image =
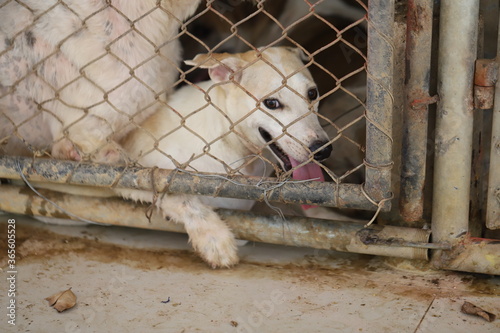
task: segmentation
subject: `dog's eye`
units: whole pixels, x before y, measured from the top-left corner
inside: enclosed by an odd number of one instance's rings
[[[267,108],[272,110],[277,109],[282,107],[282,106],[279,100],[275,99],[265,99],[263,102],[266,107]]]
[[[317,99],[318,96],[318,92],[316,88],[311,88],[313,89],[309,89],[307,95],[308,93],[308,97],[310,101],[312,101],[316,99]]]

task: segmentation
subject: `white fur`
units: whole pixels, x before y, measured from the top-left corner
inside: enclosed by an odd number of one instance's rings
[[[156,8],[157,0],[130,1],[126,0],[113,0],[110,7],[105,0],[67,0],[59,4],[54,0],[25,0],[22,5],[12,0],[0,10],[0,111],[0,133],[12,132],[18,126],[17,135],[36,149],[45,149],[53,143],[52,156],[56,158],[79,160],[85,158],[104,163],[116,163],[120,158],[119,148],[114,142],[127,134],[132,128],[153,113],[159,102],[164,101],[178,75],[177,68],[180,61],[181,47],[176,37],[180,25],[196,8],[200,0],[162,0],[160,8]],[[18,152],[19,142],[12,138],[11,146],[2,147],[7,152]],[[37,129],[33,122],[44,124],[34,134],[32,129]],[[24,126],[23,121],[32,117],[37,119]]]
[[[307,99],[307,90],[316,87],[310,74],[304,67],[298,51],[294,48],[269,48],[263,53],[252,51],[243,54],[201,55],[186,63],[209,68],[212,81],[203,82],[197,86],[185,86],[171,96],[168,102],[169,108],[160,109],[124,140],[123,145],[131,159],[143,166],[156,166],[169,169],[182,166],[195,172],[237,173],[247,175],[262,176],[262,162],[257,159],[250,163],[252,154],[261,154],[267,146],[258,129],[264,127],[287,155],[302,163],[308,161],[312,154],[309,148],[313,142],[329,140],[319,124],[316,114],[318,103]],[[211,207],[222,207],[238,209],[250,209],[252,202],[243,200],[198,197],[187,195],[162,195],[156,203],[162,214],[184,225],[194,248],[212,267],[225,267],[233,265],[238,261],[234,236]],[[123,197],[144,202],[153,202],[153,194],[145,191],[129,190],[115,190]],[[279,98],[285,107],[278,110],[269,110],[262,103],[265,98]]]
[[[199,0],[164,0],[160,2],[166,11],[156,10],[142,18],[143,14],[155,6],[156,0],[111,0],[112,7],[105,6],[105,0],[65,1],[67,7],[60,4],[36,20],[36,16],[57,2],[26,0],[25,4],[33,8],[32,12],[12,1],[0,10],[0,42],[8,40],[0,49],[0,140],[16,128],[16,134],[37,149],[48,148],[53,141],[52,153],[53,157],[74,159],[91,158],[95,161],[113,163],[119,159],[116,141],[120,141],[130,160],[146,167],[174,168],[179,167],[195,172],[211,172],[263,176],[263,163],[256,155],[263,156],[268,145],[258,130],[262,127],[286,155],[301,163],[308,161],[314,153],[310,147],[317,142],[328,142],[328,137],[321,127],[317,118],[318,100],[309,101],[307,92],[316,86],[302,62],[300,51],[289,48],[272,48],[240,54],[222,54],[200,55],[187,64],[209,69],[211,80],[195,86],[188,85],[175,92],[167,101],[164,97],[174,80],[180,49],[174,37],[181,23],[194,9]],[[162,214],[184,225],[194,248],[211,267],[230,267],[238,262],[234,236],[212,207],[249,209],[254,202],[247,200],[200,197],[188,195],[162,195],[155,201],[152,193],[145,191],[116,189],[116,193],[125,198],[156,204]],[[18,154],[23,143],[12,138],[3,149],[6,154]],[[284,107],[275,110],[268,109],[262,102],[270,98],[279,100]],[[161,56],[152,56],[154,49],[151,43],[160,47]],[[134,20],[135,32],[121,13]],[[61,42],[60,51],[52,53]],[[21,32],[29,26],[31,33]]]

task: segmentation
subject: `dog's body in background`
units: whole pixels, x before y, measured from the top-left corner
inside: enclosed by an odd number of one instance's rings
[[[181,60],[181,46],[176,36],[182,22],[194,12],[200,0],[177,1],[173,0],[162,0],[158,9],[156,0],[129,1],[125,0],[115,0],[109,3],[104,0],[91,0],[87,1],[67,0],[63,2],[26,0],[23,5],[13,1],[5,5],[0,12],[0,134],[0,140],[11,134],[10,142],[0,142],[1,150],[8,154],[34,154],[26,148],[51,151],[51,157],[74,160],[89,159],[104,163],[116,163],[122,158],[119,146],[115,143],[123,137],[137,124],[147,118],[166,97],[178,76],[177,67]]]

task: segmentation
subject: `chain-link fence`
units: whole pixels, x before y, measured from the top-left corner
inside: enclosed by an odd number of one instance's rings
[[[436,155],[436,164],[440,168],[441,138],[436,136],[436,150],[428,150],[428,140],[434,140],[433,121],[429,122],[429,106],[444,97],[432,94],[437,48],[443,47],[431,17],[447,16],[432,0],[393,1],[365,0],[244,0],[72,1],[0,0],[0,177],[25,181],[35,192],[4,180],[0,209],[13,212],[174,231],[188,231],[195,247],[212,266],[226,266],[236,262],[230,255],[218,261],[205,252],[195,231],[212,232],[186,222],[202,218],[223,225],[205,205],[222,209],[217,212],[239,238],[276,243],[409,258],[428,259],[428,250],[449,251],[454,245],[438,236],[446,231],[438,215],[442,205],[432,211],[434,242],[429,244],[430,230],[420,228],[430,217],[430,191],[434,190],[434,204],[445,198],[430,179],[429,161]],[[410,228],[370,225],[381,212],[389,212],[387,220],[402,222]],[[339,222],[338,208],[344,221],[352,209],[361,222]],[[437,183],[452,184],[440,170],[436,175]],[[164,216],[185,223],[182,227],[164,220]],[[145,202],[145,206],[132,204],[116,197]],[[241,214],[234,210],[250,210],[265,215]],[[496,219],[494,207],[489,209],[490,221]],[[400,199],[400,208],[394,205],[393,197]],[[471,246],[471,257],[476,256],[475,247]],[[437,266],[451,266],[434,260]],[[156,206],[163,214],[153,213]],[[439,19],[444,28],[447,19]]]
[[[190,1],[178,6],[166,0],[133,5],[109,1],[96,1],[85,5],[71,1],[50,1],[43,4],[29,1],[4,1],[1,5],[3,43],[1,51],[1,147],[3,155],[21,155],[83,162],[88,161],[115,165],[122,164],[234,175],[270,176],[271,172],[282,181],[289,178],[325,179],[336,185],[364,182],[364,168],[378,167],[365,159],[366,96],[366,4],[362,1],[320,1],[316,3],[285,1]],[[233,105],[217,105],[211,92],[236,86]],[[152,115],[171,112],[164,120],[166,124],[156,132],[144,120]],[[226,141],[246,148],[242,152],[226,158],[212,152],[218,149],[227,150]],[[374,200],[358,187],[354,197],[367,197],[359,208],[373,209]],[[271,54],[280,46],[298,48],[295,54]],[[181,52],[185,61],[200,54],[209,56],[189,65],[181,61]],[[201,99],[199,105],[189,107],[186,99],[180,100],[182,93],[189,95],[188,99]],[[227,68],[229,75],[215,79],[208,74]],[[143,140],[135,153],[130,144],[123,145],[126,140]],[[219,53],[239,54],[249,51],[246,59],[228,56],[224,58]],[[202,84],[209,79],[223,81],[215,88]],[[381,132],[388,131],[374,119],[370,122]],[[208,119],[221,125],[216,136],[214,124],[204,123]],[[309,82],[297,82],[304,72]],[[264,172],[255,164],[270,164]],[[350,206],[340,199],[333,206]],[[162,146],[179,151],[183,153],[162,150]],[[231,103],[227,97],[217,103]],[[274,108],[265,103],[279,103]],[[295,61],[293,68],[284,66]],[[299,55],[303,65],[295,60]],[[253,82],[247,79],[256,76]]]
[[[65,184],[95,186],[126,198],[149,203],[165,216],[183,224],[195,248],[212,266],[226,266],[235,263],[232,236],[212,236],[211,231],[231,233],[206,205],[220,208],[251,209],[254,200],[264,201],[274,214],[282,215],[282,210],[269,202],[302,204],[302,210],[317,209],[316,205],[345,208],[380,210],[388,199],[387,171],[391,166],[391,80],[381,80],[390,76],[391,50],[376,57],[373,73],[367,81],[367,7],[364,1],[247,1],[193,1],[178,2],[165,0],[138,2],[106,1],[79,2],[75,1],[3,1],[0,6],[0,20],[3,44],[0,53],[0,85],[1,147],[3,156],[28,156],[24,159],[3,158],[3,166],[17,173],[28,183],[38,180],[33,174],[44,175],[40,180]],[[391,43],[384,37],[384,23],[372,35],[383,44]],[[202,198],[165,195],[166,192],[206,195]],[[376,149],[365,154],[365,132]],[[83,219],[74,208],[62,210],[68,216]],[[209,238],[217,238],[214,251],[205,249],[211,245]],[[366,81],[373,95],[365,99]],[[136,181],[146,173],[150,179]],[[366,112],[366,102],[374,105]],[[168,173],[166,184],[161,172]],[[33,188],[40,197],[51,201]]]

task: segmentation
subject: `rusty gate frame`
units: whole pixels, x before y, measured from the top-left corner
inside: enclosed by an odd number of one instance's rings
[[[472,87],[476,54],[479,0],[465,0],[458,3],[452,0],[441,0],[438,80],[439,80],[435,164],[433,192],[432,231],[419,228],[415,222],[423,219],[423,191],[426,173],[428,106],[438,100],[436,96],[429,95],[433,0],[408,0],[407,53],[409,80],[406,86],[406,104],[403,143],[400,214],[410,227],[403,227],[294,217],[264,216],[227,210],[218,210],[238,238],[278,244],[415,259],[430,259],[436,268],[500,275],[500,240],[490,240],[471,237],[469,231],[469,202],[473,104]],[[273,178],[233,176],[228,181],[212,174],[192,174],[174,170],[99,165],[65,161],[0,156],[0,178],[104,187],[118,187],[191,194],[321,205],[331,207],[386,211],[397,209],[391,203],[393,187],[399,184],[391,184],[394,144],[392,137],[394,102],[393,72],[394,60],[393,28],[395,0],[371,0],[368,12],[368,54],[367,75],[365,183],[360,185],[319,182],[278,182]],[[164,220],[158,215],[153,215],[150,221],[144,218],[144,206],[114,198],[94,198],[39,190],[44,198],[15,185],[1,185],[0,209],[8,212],[64,218],[72,218],[60,210],[70,211],[74,209],[86,219],[102,223],[169,231],[184,232],[182,226]],[[495,120],[498,128],[499,105],[495,105]],[[456,72],[453,66],[460,63],[466,70]],[[458,28],[463,32],[458,36],[451,36]],[[496,85],[497,102],[500,88]],[[58,205],[52,207],[47,199]]]

